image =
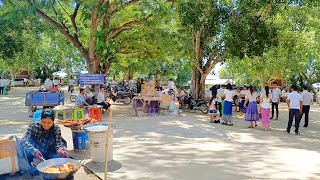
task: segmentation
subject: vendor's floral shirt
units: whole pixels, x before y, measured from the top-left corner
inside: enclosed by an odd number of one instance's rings
[[[63,145],[60,128],[56,125],[54,125],[48,130],[43,129],[39,121],[38,123],[36,123],[30,124],[24,137],[23,137],[21,141],[23,149],[25,152],[34,155],[37,150],[38,150],[45,156],[49,154],[55,153],[59,150],[63,150]]]

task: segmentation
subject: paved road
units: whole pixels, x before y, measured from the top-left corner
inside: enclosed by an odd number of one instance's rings
[[[288,112],[285,105],[281,105],[280,118],[276,121],[272,121],[272,132],[265,132],[259,127],[252,129],[247,128],[248,124],[241,118],[235,118],[233,127],[224,126],[219,124],[208,124],[208,116],[200,113],[185,113],[182,117],[170,116],[142,117],[133,117],[132,107],[115,104],[113,108],[115,112],[114,122],[116,126],[114,137],[114,159],[123,165],[120,169],[109,173],[110,179],[125,180],[195,180],[254,179],[320,179],[320,108],[312,105],[310,116],[310,127],[301,129],[301,136],[283,133],[287,125]],[[26,108],[23,101],[25,89],[20,88],[12,91],[10,96],[0,96],[0,137],[9,134],[22,134],[32,120],[27,117]]]

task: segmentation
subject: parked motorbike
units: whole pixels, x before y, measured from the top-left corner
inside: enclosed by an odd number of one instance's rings
[[[126,88],[115,86],[117,87],[111,88],[112,87],[107,87],[107,101],[113,100],[112,101],[114,102],[123,103],[127,105],[131,103],[131,100],[133,96],[132,92],[127,90]]]
[[[208,105],[209,101],[206,99],[195,99],[190,95],[186,95],[188,96],[181,97],[180,102],[180,108],[184,111],[194,111],[194,112],[198,110],[205,114],[207,114],[209,109]]]
[[[75,102],[77,97],[79,94],[79,93],[74,92],[72,93],[71,93],[70,97],[70,101],[73,102]]]

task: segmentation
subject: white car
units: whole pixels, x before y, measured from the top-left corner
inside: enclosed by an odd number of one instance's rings
[[[24,86],[24,79],[22,78],[17,78],[12,81],[11,82],[11,86],[13,87]]]

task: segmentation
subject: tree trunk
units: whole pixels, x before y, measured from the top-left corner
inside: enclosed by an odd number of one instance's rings
[[[191,92],[192,96],[196,99],[201,99],[205,98],[205,80],[207,76],[207,74],[201,74],[197,69],[193,69],[195,70],[192,73],[191,88]]]
[[[198,98],[201,99],[205,98],[205,82],[207,75],[208,74],[202,74],[199,80],[199,84],[198,88],[199,94]]]
[[[200,88],[199,89],[200,85],[200,79],[201,79],[199,71],[195,69],[192,73],[191,89],[191,93],[192,97],[196,98],[194,99],[199,99],[200,91],[199,92]]]
[[[154,76],[155,84],[159,84],[159,81],[158,74],[154,74]]]

